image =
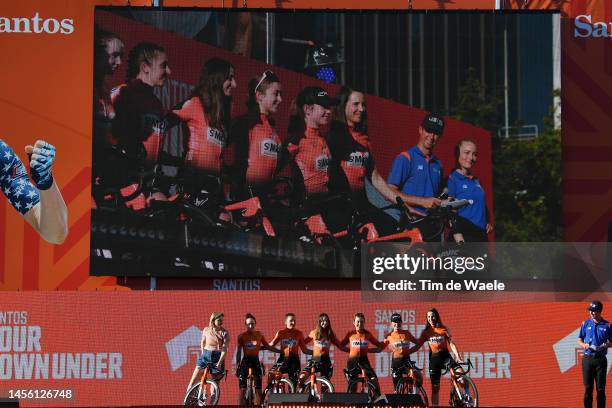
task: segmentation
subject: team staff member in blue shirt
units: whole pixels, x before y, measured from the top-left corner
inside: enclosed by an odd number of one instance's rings
[[[32,178],[37,187],[33,185],[28,177],[25,167],[20,159],[15,153],[10,146],[0,139],[0,190],[8,199],[10,203],[41,236],[45,240],[51,243],[60,244],[65,240],[68,232],[67,208],[57,184],[54,180],[51,171],[55,158],[56,147],[40,139],[33,145],[26,146],[25,151],[30,157],[29,164]]]
[[[444,121],[441,116],[434,113],[430,113],[425,116],[418,130],[419,136],[417,144],[411,148],[399,154],[394,161],[387,181],[390,188],[400,196],[406,203],[414,207],[417,211],[425,213],[427,209],[440,206],[441,200],[437,197],[440,193],[443,176],[442,165],[438,158],[433,155],[433,150],[443,133],[444,127]],[[426,240],[437,241],[439,236],[431,236],[430,230],[438,230],[437,226],[422,225],[420,229]]]
[[[477,147],[474,141],[467,139],[463,139],[455,146],[456,169],[449,175],[448,182],[448,195],[456,199],[471,199],[473,203],[458,210],[457,224],[453,232],[453,237],[456,242],[484,242],[488,241],[487,234],[491,232],[493,228],[488,221],[488,215],[486,206],[485,193],[478,179],[472,173],[472,168],[477,160]]]
[[[605,388],[607,372],[607,360],[606,356],[608,347],[612,344],[612,330],[609,322],[602,318],[603,303],[594,299],[588,307],[590,317],[583,322],[580,329],[578,344],[584,351],[584,355],[582,364],[583,376],[583,383],[585,387],[584,402],[584,408],[591,408],[593,403],[593,381],[595,380],[597,392],[597,408],[605,408]]]

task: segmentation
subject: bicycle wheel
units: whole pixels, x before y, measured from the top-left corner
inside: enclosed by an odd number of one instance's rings
[[[218,402],[220,392],[217,382],[210,380],[206,380],[207,387],[207,391],[206,395],[203,395],[200,389],[200,384],[199,382],[192,386],[185,397],[184,402],[184,406],[190,407],[211,406],[215,406]]]
[[[380,391],[373,381],[368,380],[367,385],[367,389],[369,400],[370,403],[375,401],[381,395]]]
[[[460,388],[461,393],[462,395],[460,400],[457,395],[455,400],[456,406],[461,407],[478,407],[478,393],[475,385],[473,381],[468,375],[462,375],[457,378],[457,384]]]
[[[312,386],[310,379],[307,381],[302,388],[302,393],[306,393],[312,395],[315,400],[311,402],[320,402],[322,394],[326,393],[330,393],[334,392],[333,386],[329,380],[321,377],[317,377],[316,380],[317,384],[313,391]]]
[[[420,395],[426,407],[429,405],[428,397],[424,388],[422,385],[414,384],[409,378],[404,377],[399,379],[396,388],[396,394],[411,394]]]
[[[277,393],[295,393],[295,388],[293,384],[289,379],[285,378],[281,378],[278,385],[268,385],[263,392],[262,399],[261,403],[267,407],[270,395],[270,394]]]

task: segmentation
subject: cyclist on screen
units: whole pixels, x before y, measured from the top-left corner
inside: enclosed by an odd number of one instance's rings
[[[197,364],[187,388],[187,392],[189,391],[198,376],[207,364],[211,363],[213,366],[210,371],[216,381],[221,379],[225,373],[224,361],[226,356],[230,339],[228,331],[223,326],[224,313],[220,312],[213,312],[210,317],[209,326],[202,331],[201,348],[202,353],[197,362]]]
[[[391,315],[390,319],[393,330],[385,336],[384,344],[392,349],[392,361],[391,365],[394,388],[396,388],[399,380],[406,371],[405,367],[403,368],[405,361],[410,359],[410,343],[417,344],[417,339],[407,330],[401,329],[402,323],[402,319],[400,313],[395,313]],[[418,384],[422,384],[422,377],[420,372],[416,371]]]
[[[237,372],[239,380],[240,392],[238,405],[243,405],[245,402],[245,393],[249,368],[252,368],[252,374],[255,380],[256,392],[254,403],[258,406],[261,399],[262,377],[262,369],[259,358],[259,352],[262,347],[268,350],[279,353],[281,351],[272,347],[266,340],[261,332],[255,330],[256,320],[252,314],[247,313],[245,317],[245,323],[247,330],[239,335],[237,340],[238,346],[236,360],[240,363]]]
[[[350,193],[352,205],[373,222],[381,235],[389,234],[395,231],[396,222],[393,218],[370,203],[366,194],[366,178],[370,180],[374,188],[390,202],[395,203],[399,194],[391,189],[377,170],[372,151],[371,140],[368,134],[368,123],[365,97],[364,93],[345,86],[340,89],[338,96],[339,104],[334,110],[331,127],[326,139],[330,149],[332,157],[329,167],[330,187],[334,192]],[[345,216],[342,222],[347,226],[350,222],[350,212],[345,212]]]
[[[355,330],[348,332],[340,343],[343,346],[349,345],[349,356],[347,362],[347,368],[350,372],[353,378],[360,373],[359,363],[363,366],[367,376],[374,382],[378,390],[380,390],[377,376],[370,364],[367,354],[374,350],[369,348],[370,345],[375,345],[380,351],[385,347],[384,343],[378,341],[369,331],[365,329],[365,317],[363,313],[356,313],[354,316],[354,324]]]
[[[426,342],[428,342],[429,348],[429,370],[432,387],[432,402],[433,406],[438,406],[440,383],[441,371],[446,366],[450,366],[452,370],[454,365],[460,369],[457,363],[463,363],[456,346],[452,339],[450,331],[447,327],[443,325],[438,311],[434,307],[427,312],[427,324],[418,341],[409,351],[409,354],[417,350]],[[451,355],[451,351],[454,358]]]
[[[36,141],[34,145],[27,145],[24,150],[30,157],[29,163],[33,184],[28,177],[26,169],[22,162],[9,145],[0,139],[0,189],[7,198],[11,204],[40,235],[45,240],[54,244],[61,244],[65,239],[68,233],[67,208],[57,184],[54,179],[51,171],[54,163],[56,150],[54,146],[42,140]]]
[[[232,122],[228,143],[228,149],[233,160],[232,171],[232,190],[233,198],[240,200],[250,198],[251,194],[262,197],[266,195],[261,190],[267,187],[275,175],[277,167],[281,141],[277,133],[272,115],[277,112],[279,106],[282,101],[282,88],[279,77],[270,71],[265,71],[262,75],[255,77],[249,82],[248,113],[237,118]]]
[[[321,376],[331,379],[332,373],[332,364],[330,356],[330,348],[332,344],[345,352],[349,352],[348,348],[341,345],[332,329],[329,317],[326,313],[321,313],[318,319],[316,328],[311,331],[304,341],[306,344],[313,342],[312,356],[312,361],[320,363],[318,371],[321,373]],[[305,368],[300,375],[300,384],[305,381],[310,372]]]
[[[303,333],[295,328],[296,323],[295,314],[291,313],[286,313],[285,318],[286,328],[277,332],[271,343],[273,347],[280,343],[281,354],[277,362],[282,363],[281,372],[286,373],[295,386],[301,367],[299,353],[300,349],[304,354],[312,354],[312,351],[305,346]]]
[[[171,112],[185,123],[189,133],[184,161],[186,170],[194,177],[195,187],[201,187],[198,177],[204,174],[221,175],[223,156],[226,145],[230,119],[232,96],[233,91],[236,87],[236,82],[234,76],[234,68],[228,61],[217,58],[210,58],[202,67],[198,84],[194,90],[191,98],[181,104]]]

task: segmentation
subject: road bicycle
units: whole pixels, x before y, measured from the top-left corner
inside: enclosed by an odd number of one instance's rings
[[[262,404],[267,406],[269,398],[271,394],[278,394],[295,393],[295,387],[292,381],[288,378],[285,375],[282,371],[283,366],[284,367],[283,363],[275,363],[268,371],[268,383],[266,387],[263,392],[262,399]]]
[[[349,393],[366,393],[368,396],[368,400],[370,403],[375,401],[381,394],[380,390],[375,381],[368,376],[365,367],[361,362],[357,362],[357,366],[352,369],[344,369],[345,376],[348,382],[347,391]]]
[[[320,370],[322,363],[311,359],[305,369],[309,374],[308,379],[299,387],[298,392],[303,393],[309,393],[311,402],[321,402],[322,393],[334,393],[334,388],[329,378],[322,376],[317,376],[317,374]],[[330,370],[330,377],[332,372],[333,366]]]
[[[469,358],[466,363],[449,363],[441,374],[443,375],[450,371],[451,388],[450,393],[449,405],[452,407],[478,407],[478,392],[472,379],[467,374],[473,366]],[[466,366],[465,370],[461,367]]]
[[[207,363],[203,369],[203,373],[199,382],[193,385],[188,391],[183,402],[184,406],[189,407],[214,406],[218,403],[220,395],[220,386],[218,381],[225,376],[226,372],[225,370],[220,377],[217,375],[213,375],[211,371],[215,366],[213,363]]]
[[[398,379],[395,390],[396,394],[411,394],[420,395],[425,405],[428,406],[429,404],[428,398],[425,390],[422,384],[422,378],[418,373],[422,370],[416,366],[415,362],[409,359],[405,359],[402,365],[396,370],[403,373],[402,377]]]

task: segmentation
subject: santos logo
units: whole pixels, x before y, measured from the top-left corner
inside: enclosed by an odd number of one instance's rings
[[[583,351],[577,344],[580,328],[579,327],[562,339],[553,345],[553,349],[555,353],[556,359],[560,369],[561,373],[564,373],[573,367],[577,365],[578,361],[577,355]],[[608,359],[607,372],[609,373],[610,369],[612,366],[612,359]]]
[[[574,37],[581,38],[587,37],[600,38],[612,38],[612,22],[608,23],[602,22],[598,22],[592,23],[592,19],[591,15],[580,15],[575,18],[575,24]]]
[[[0,33],[31,33],[42,34],[40,33],[54,34],[58,33],[65,34],[72,34],[74,31],[74,23],[73,19],[62,19],[61,21],[54,18],[49,18],[45,19],[40,17],[38,11],[32,18],[16,17],[0,17]]]
[[[200,344],[202,333],[201,329],[195,326],[191,326],[165,344],[167,354],[171,367],[172,371],[175,371],[194,359],[189,356],[200,354]]]

